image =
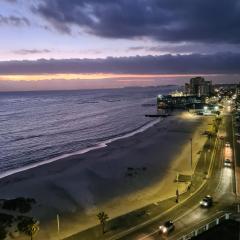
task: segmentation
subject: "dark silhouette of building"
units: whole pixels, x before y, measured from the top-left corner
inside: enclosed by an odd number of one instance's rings
[[[202,96],[211,96],[213,92],[213,88],[212,83],[211,81],[204,81],[206,80],[202,77],[195,77],[190,79],[190,83],[186,83],[185,86],[185,94],[188,95],[193,95],[201,97]]]
[[[176,109],[174,108],[182,109],[186,109],[190,103],[191,104],[204,103],[204,98],[197,96],[174,96],[170,95],[162,96],[164,95],[159,95],[157,99],[157,105],[159,109]]]
[[[239,100],[240,98],[240,82],[238,85],[237,83],[236,90],[236,95]]]

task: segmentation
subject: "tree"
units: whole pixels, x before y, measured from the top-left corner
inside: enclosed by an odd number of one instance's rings
[[[106,223],[109,218],[107,214],[104,212],[100,212],[97,216],[99,220],[102,227],[102,231],[103,235],[105,232],[105,227]]]
[[[5,230],[4,226],[0,225],[0,240],[4,240],[6,238],[7,234],[6,230]]]
[[[28,218],[24,218],[18,225],[19,232],[20,231],[24,233],[32,239],[30,240],[32,240],[34,235],[38,232],[39,228],[38,222],[33,220],[34,219]]]
[[[38,225],[34,223],[35,224],[31,224],[27,226],[25,233],[29,236],[30,236],[31,240],[33,240],[33,236],[37,233],[39,229]]]

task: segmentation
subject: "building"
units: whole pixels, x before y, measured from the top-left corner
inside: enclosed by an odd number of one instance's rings
[[[188,95],[195,95],[200,97],[205,96],[211,96],[213,93],[213,89],[212,82],[210,81],[204,81],[206,80],[202,77],[195,77],[190,79],[190,83],[186,83],[185,86],[185,94]]]
[[[190,94],[191,92],[190,87],[190,83],[185,83],[185,95],[192,95]]]
[[[238,85],[237,83],[236,90],[236,96],[239,100],[240,98],[240,82]]]
[[[184,93],[180,92],[175,92],[174,94],[168,95],[162,96],[164,95],[158,95],[157,102],[158,109],[189,109],[187,110],[193,109],[193,112],[198,113],[217,112],[216,108],[215,110],[215,104],[213,108],[206,100],[210,97],[213,96],[214,90],[211,81],[207,81],[202,77],[195,77],[190,79],[190,82],[185,84],[185,89]]]
[[[221,106],[217,104],[206,103],[205,101],[205,97],[193,96],[184,96],[162,95],[158,95],[157,100],[157,105],[158,109],[168,109],[172,110],[177,109],[184,109],[194,114],[203,115],[219,115],[220,113]]]
[[[158,109],[176,109],[174,108],[182,109],[186,109],[190,103],[191,104],[204,103],[204,98],[197,96],[176,96],[168,95],[164,96],[162,95],[158,95],[157,99],[157,103]]]

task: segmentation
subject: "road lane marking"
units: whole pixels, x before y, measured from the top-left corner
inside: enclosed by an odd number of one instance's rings
[[[194,207],[192,208],[180,216],[174,219],[173,218],[173,222],[177,222],[178,221],[182,218],[188,214],[192,212],[200,206],[198,205],[194,205],[196,206],[192,206]],[[159,232],[159,230],[155,230],[155,231],[147,235],[146,235],[143,237],[137,240],[142,240],[146,239],[151,236],[154,235],[154,234]]]
[[[201,224],[201,223],[206,221],[209,220],[213,219],[212,222],[214,219],[212,218],[217,218],[215,217],[221,214],[226,213],[228,212],[225,211],[219,211],[216,213],[212,214],[212,215],[201,220],[196,224],[190,228],[191,227],[187,228],[190,230],[192,227],[192,229],[197,226]],[[183,235],[184,232],[186,232],[186,229],[185,229],[181,231],[176,233],[176,234],[169,236],[168,240],[169,239],[173,239],[180,235],[180,236]],[[190,232],[188,231],[187,231],[188,233]]]
[[[137,239],[139,240],[143,240],[148,238],[156,233],[159,233],[160,232],[159,229],[149,234],[144,236],[144,237]]]
[[[196,209],[199,208],[199,205],[197,204],[183,214],[173,220],[173,222],[175,222],[179,221],[179,220],[187,215],[192,212]]]

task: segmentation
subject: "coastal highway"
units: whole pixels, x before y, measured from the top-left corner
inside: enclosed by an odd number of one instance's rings
[[[224,140],[217,138],[212,157],[212,163],[210,172],[205,184],[195,193],[185,201],[176,205],[176,207],[162,215],[159,219],[150,224],[139,229],[138,228],[130,234],[114,239],[135,240],[174,239],[177,239],[195,228],[201,224],[214,217],[218,214],[221,214],[228,211],[233,211],[236,209],[235,180],[234,168],[228,168],[223,166],[225,150],[225,142],[228,141],[233,147],[232,130],[232,119],[231,114],[227,114],[225,113],[222,118],[222,122],[218,133],[226,135]],[[175,225],[175,230],[167,236],[163,236],[159,234],[158,227],[167,220],[172,220]],[[208,194],[212,196],[214,202],[212,208],[204,209],[200,208],[199,202],[204,196]]]

